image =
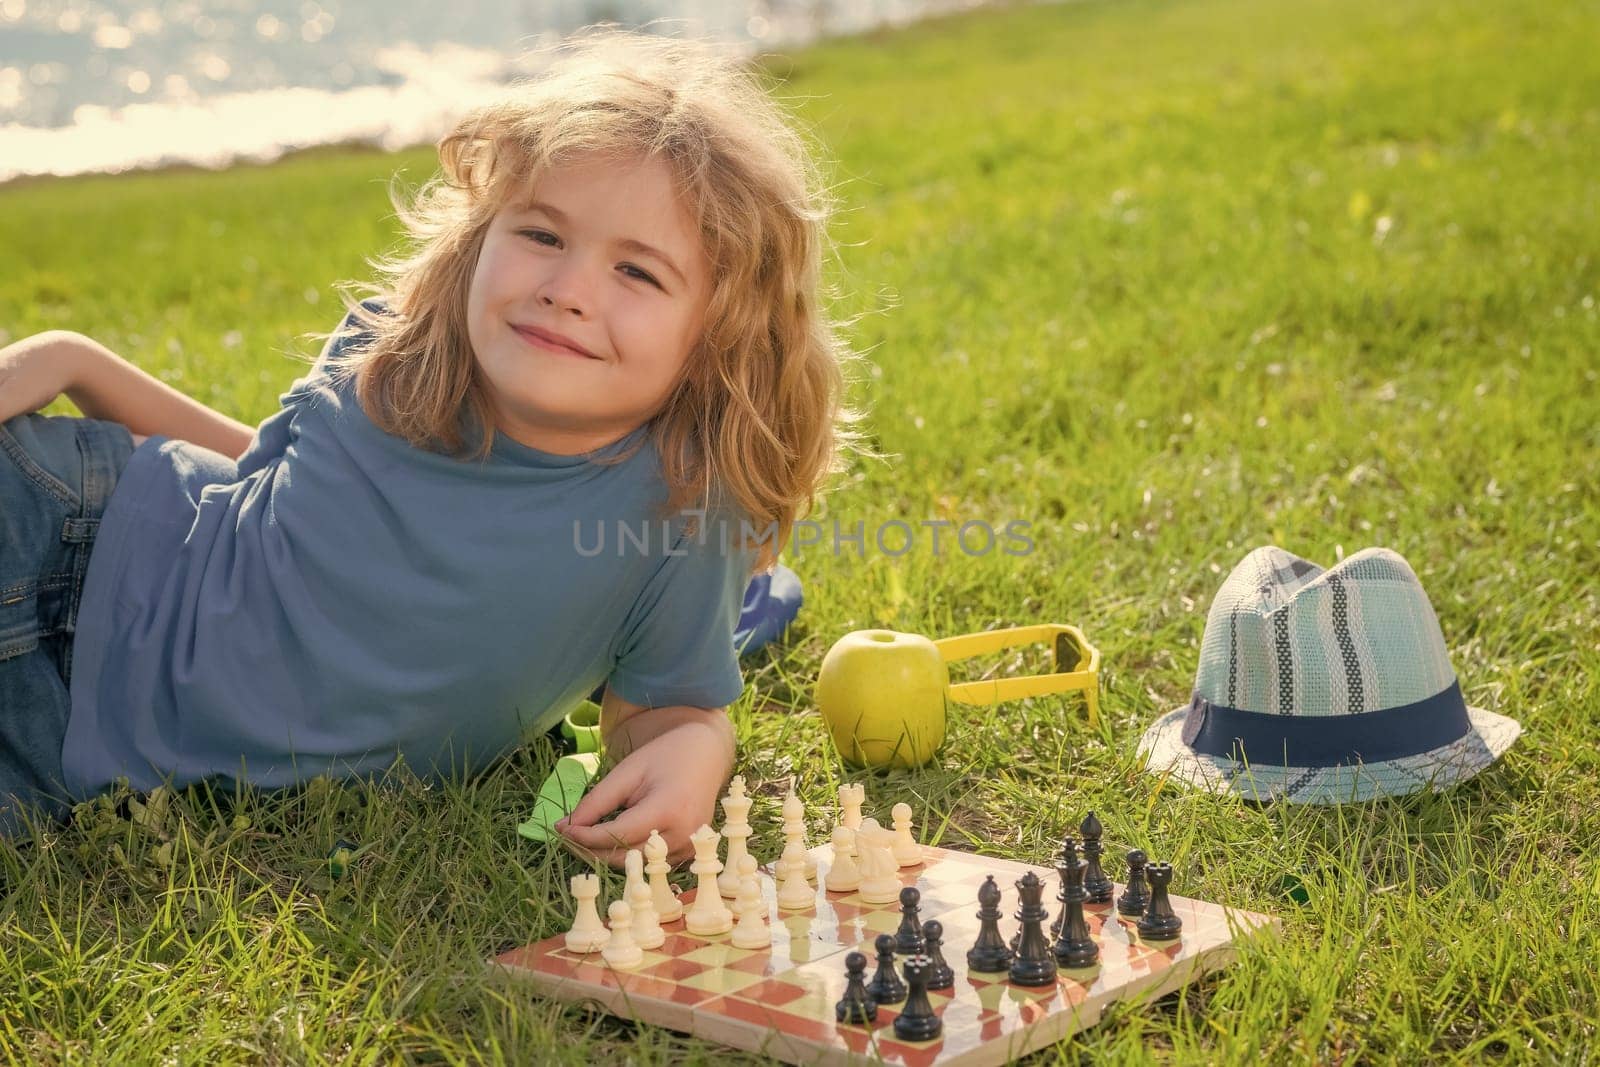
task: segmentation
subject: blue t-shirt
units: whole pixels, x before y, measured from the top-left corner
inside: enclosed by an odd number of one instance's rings
[[[109,502],[87,572],[73,652],[70,717],[62,753],[66,784],[80,799],[99,793],[121,774],[137,789],[150,790],[170,773],[179,788],[208,776],[277,788],[326,773],[347,777],[384,772],[398,756],[423,778],[477,770],[555,720],[604,681],[633,704],[722,707],[744,688],[732,639],[755,553],[737,546],[739,522],[710,516],[689,536],[686,515],[661,516],[667,489],[646,426],[596,453],[614,455],[642,438],[643,447],[618,466],[539,451],[497,433],[488,460],[462,460],[418,449],[374,426],[358,404],[353,384],[329,373],[359,334],[348,319],[310,373],[294,383],[238,462],[185,442],[153,437],[135,450]]]

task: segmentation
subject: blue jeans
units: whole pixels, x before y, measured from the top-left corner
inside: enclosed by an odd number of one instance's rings
[[[103,511],[133,448],[131,434],[121,424],[76,418],[23,415],[0,424],[0,836],[19,837],[23,828],[22,807],[34,806],[34,816],[64,821],[72,803],[63,784],[61,751],[70,709],[71,652],[85,572]]]

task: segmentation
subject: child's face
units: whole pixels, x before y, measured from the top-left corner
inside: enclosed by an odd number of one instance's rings
[[[470,286],[467,311],[469,340],[499,429],[517,441],[548,452],[571,455],[610,444],[644,423],[658,411],[701,333],[710,291],[710,269],[693,223],[678,198],[668,167],[662,161],[592,157],[548,169],[534,186],[528,205],[508,204],[491,220]],[[533,330],[558,334],[592,354],[584,356],[537,338]]]

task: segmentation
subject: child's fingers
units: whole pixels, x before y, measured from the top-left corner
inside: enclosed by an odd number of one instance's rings
[[[592,786],[567,818],[556,823],[556,829],[565,831],[569,827],[593,827],[603,818],[619,808],[626,806],[637,791],[642,776],[642,764],[625,759]]]
[[[564,825],[560,823],[556,824],[556,830],[569,841],[590,851],[597,853],[614,848],[624,848],[629,847],[626,841],[614,832],[613,822],[609,821],[592,826],[582,826],[570,823]]]
[[[624,867],[627,849],[613,847],[595,849],[579,844],[570,836],[557,835],[557,840],[570,852],[586,863],[602,862],[614,868]]]
[[[642,762],[624,760],[597,782],[566,819],[557,821],[554,828],[572,843],[616,866],[629,848],[641,847],[651,828],[638,829],[639,820],[628,806],[634,802],[639,791],[643,766]],[[600,821],[620,808],[624,809],[615,818]]]
[[[650,833],[657,825],[648,806],[630,808],[618,814],[615,818],[588,827],[571,821],[564,829],[557,823],[557,828],[573,841],[598,854],[611,849],[625,851],[631,848],[642,848]]]

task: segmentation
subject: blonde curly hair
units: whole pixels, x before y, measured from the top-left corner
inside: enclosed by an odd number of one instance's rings
[[[416,446],[471,459],[488,455],[494,434],[479,432],[472,446],[463,430],[493,422],[467,334],[467,297],[487,227],[501,206],[526,196],[542,169],[590,153],[641,155],[665,160],[698,228],[713,275],[703,334],[663,405],[648,422],[669,489],[663,515],[697,506],[710,514],[736,503],[757,550],[757,571],[768,569],[831,476],[845,469],[847,448],[870,454],[852,425],[863,417],[843,404],[847,367],[854,359],[824,307],[821,268],[832,205],[807,144],[769,95],[757,71],[709,42],[652,36],[605,26],[563,40],[545,70],[464,117],[438,145],[441,170],[407,202],[392,184],[390,194],[409,239],[402,252],[370,261],[379,283],[345,283],[341,292],[358,328],[368,336],[339,370],[353,378],[361,405],[375,424]],[[620,463],[636,450],[632,448],[594,461]],[[383,314],[361,305],[363,295],[387,305]]]

